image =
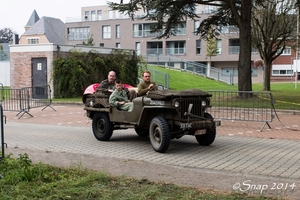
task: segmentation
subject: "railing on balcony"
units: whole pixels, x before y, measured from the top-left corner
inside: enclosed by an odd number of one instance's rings
[[[152,37],[152,38],[161,36],[162,35],[162,31],[156,32],[154,32],[154,33],[149,30],[141,30],[137,31],[133,31],[133,37]]]
[[[166,55],[185,55],[186,53],[186,48],[166,48]]]
[[[228,53],[231,54],[239,54],[240,50],[240,46],[229,46],[228,49]]]
[[[79,32],[77,33],[69,33],[68,36],[68,40],[85,40],[89,38],[90,37],[90,33],[84,32]]]
[[[176,30],[172,30],[172,31],[176,31],[175,35],[178,36],[182,35],[186,35],[186,28],[177,28]]]
[[[205,76],[213,79],[219,81],[229,84],[233,85],[234,83],[234,74],[228,72],[225,76],[223,71],[219,69],[211,67],[208,70],[207,65],[205,65],[197,62],[189,61],[172,56],[158,55],[148,54],[150,55],[144,55],[145,59],[149,64],[153,64],[165,67],[177,69],[184,71],[188,71],[197,74]]]
[[[228,53],[231,54],[239,54],[240,48],[240,46],[229,46],[228,49]],[[254,54],[258,54],[259,53],[257,49],[253,47],[251,53]]]
[[[147,55],[159,55],[163,54],[163,49],[161,48],[150,48],[148,49],[147,50]]]

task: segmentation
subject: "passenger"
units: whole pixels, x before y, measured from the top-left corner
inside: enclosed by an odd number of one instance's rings
[[[115,83],[115,88],[116,88],[110,96],[109,99],[110,106],[111,105],[118,108],[118,109],[123,110],[130,112],[133,110],[133,103],[131,102],[129,102],[126,92],[123,88],[122,86],[122,82],[120,80],[116,80]]]
[[[141,96],[148,95],[149,91],[153,91],[158,90],[158,89],[155,82],[151,82],[150,80],[151,76],[151,72],[149,70],[145,70],[142,75],[143,81],[144,82],[139,83],[138,88],[138,96]]]
[[[97,91],[100,91],[112,93],[114,91],[115,87],[116,73],[114,71],[110,71],[108,74],[108,78],[102,81],[97,88],[96,92]]]

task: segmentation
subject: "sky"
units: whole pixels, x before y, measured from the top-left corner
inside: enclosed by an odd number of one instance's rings
[[[56,18],[61,19],[65,23],[67,18],[75,17],[79,18],[81,14],[81,7],[91,6],[106,5],[108,1],[111,2],[115,2],[119,3],[119,0],[1,0],[0,9],[0,29],[7,28],[11,28],[13,32],[18,33],[20,37],[24,32],[24,27],[27,23],[33,11],[35,10],[40,18],[44,16]]]

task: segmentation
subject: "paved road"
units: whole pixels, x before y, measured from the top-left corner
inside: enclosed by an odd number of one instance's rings
[[[137,177],[146,177],[151,180],[175,182],[180,180],[179,184],[191,186],[198,186],[223,190],[230,190],[240,188],[235,191],[242,192],[280,196],[297,199],[300,195],[300,142],[298,138],[300,134],[297,130],[300,120],[300,115],[281,114],[282,120],[280,124],[270,124],[273,129],[260,132],[255,129],[261,129],[261,124],[240,122],[227,122],[217,129],[218,135],[214,143],[210,147],[199,146],[195,138],[191,136],[186,136],[176,140],[172,140],[168,151],[163,154],[154,152],[148,138],[140,138],[132,129],[115,131],[110,141],[106,142],[97,141],[94,137],[91,130],[91,121],[87,120],[81,106],[54,106],[57,112],[48,108],[43,111],[35,110],[31,113],[34,117],[25,115],[20,119],[11,112],[4,113],[8,119],[5,125],[5,142],[8,146],[8,152],[18,153],[28,151],[38,158],[48,152],[47,159],[50,163],[57,158],[56,165],[63,161],[58,158],[67,159],[72,163],[84,162],[84,165],[94,169],[106,170],[112,173],[111,164],[117,169],[119,174],[131,175]],[[289,124],[294,130],[279,127],[282,121]],[[289,117],[296,121],[285,119]],[[84,157],[88,155],[90,159]],[[129,170],[134,169],[134,173]],[[160,176],[155,178],[150,176]],[[79,158],[75,156],[82,155]]]

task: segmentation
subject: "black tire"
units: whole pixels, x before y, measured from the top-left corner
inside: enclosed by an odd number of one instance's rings
[[[148,137],[149,135],[149,129],[144,129],[137,126],[135,126],[135,130],[137,134],[141,137]]]
[[[110,122],[109,117],[106,113],[97,113],[93,116],[92,125],[93,133],[97,140],[104,141],[106,141],[110,139],[112,135],[113,131],[113,124]]]
[[[207,129],[205,134],[201,135],[195,135],[195,136],[197,140],[200,145],[208,146],[214,142],[216,135],[216,128],[214,125],[214,127]],[[206,118],[213,120],[213,118],[209,113],[205,113],[204,116]]]
[[[167,122],[164,118],[159,116],[160,117],[157,117],[153,118],[150,124],[149,135],[151,144],[154,150],[158,152],[163,153],[168,149],[170,142],[170,130]]]

